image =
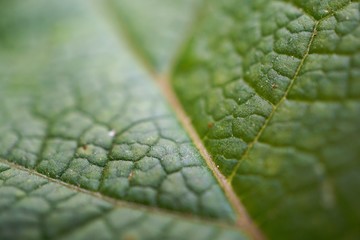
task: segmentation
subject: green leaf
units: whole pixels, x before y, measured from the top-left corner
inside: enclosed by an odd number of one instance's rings
[[[360,116],[360,3],[347,0],[270,1],[260,0],[191,1],[139,0],[63,0],[0,1],[0,239],[248,239],[289,239],[328,238],[359,239],[360,208],[356,201],[360,195],[360,144],[358,140]]]
[[[360,207],[358,203],[360,184],[360,142],[358,138],[360,131],[360,40],[360,22],[359,3],[350,1],[230,1],[212,1],[197,31],[182,57],[175,74],[174,86],[193,123],[210,154],[256,223],[270,238],[298,239],[315,238],[328,239],[332,238],[353,239],[359,238]]]
[[[202,10],[202,0],[193,0],[171,1],[159,0],[139,1],[118,0],[109,2],[109,14],[113,16],[115,22],[123,28],[127,30],[128,34],[131,39],[131,43],[133,47],[139,50],[147,62],[156,71],[162,72],[167,70],[172,63],[173,56],[175,55],[187,35],[196,14]]]
[[[18,169],[17,165],[0,163],[0,192],[1,196],[0,209],[0,233],[1,239],[106,239],[174,239],[180,236],[184,239],[246,239],[236,229],[226,228],[210,223],[206,224],[200,221],[190,219],[185,221],[185,217],[175,217],[168,213],[132,207],[102,198],[97,195],[60,182],[57,180],[31,173],[26,169]]]
[[[2,99],[0,110],[0,157],[5,159],[4,164],[13,163],[12,167],[25,167],[31,174],[39,173],[51,179],[70,184],[78,189],[95,192],[97,198],[109,198],[113,203],[121,200],[172,211],[175,214],[197,216],[207,219],[222,220],[230,225],[235,220],[235,215],[218,183],[191,141],[176,119],[150,77],[125,45],[122,35],[105,17],[105,7],[96,2],[86,0],[80,1],[43,1],[36,0],[25,3],[17,1],[2,3],[1,34],[2,43],[0,53],[1,79],[0,86]],[[45,222],[50,231],[55,230],[57,222],[39,218],[35,222]],[[77,219],[58,219],[58,224],[82,225]],[[21,229],[31,227],[28,222],[20,223],[15,226]],[[7,226],[7,221],[14,222],[4,217],[0,225]],[[104,238],[111,234],[111,228],[103,232]],[[131,213],[118,216],[125,221]],[[30,202],[28,208],[38,205],[35,200]],[[45,226],[36,225],[39,229],[31,230],[38,233]],[[150,238],[143,232],[139,226],[140,236]],[[42,237],[49,238],[58,235],[49,233]],[[85,194],[79,194],[79,198],[86,198]],[[121,231],[120,227],[115,225],[116,231]],[[217,231],[215,227],[208,227],[212,231]],[[8,205],[1,205],[2,210]],[[164,220],[159,220],[160,227]],[[42,215],[47,216],[47,210]]]

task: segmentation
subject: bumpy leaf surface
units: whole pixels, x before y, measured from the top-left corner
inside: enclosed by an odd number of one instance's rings
[[[180,217],[175,217],[171,215],[143,209],[128,208],[124,206],[101,199],[96,195],[92,195],[50,179],[46,177],[37,176],[25,169],[19,170],[17,166],[0,163],[0,192],[1,196],[0,207],[0,239],[7,239],[134,239],[179,239],[245,239],[244,235],[240,234],[238,230],[201,222],[190,219],[186,221]]]
[[[256,238],[284,239],[331,238],[354,239],[359,238],[360,209],[357,200],[360,195],[360,140],[360,25],[360,5],[358,1],[340,0],[275,1],[255,0],[193,1],[138,0],[63,0],[0,1],[0,239],[244,239],[248,236]],[[253,222],[238,209],[241,202]],[[181,107],[185,109],[190,121],[183,120]],[[168,85],[174,86],[175,95]],[[197,133],[201,140],[193,137]]]
[[[360,142],[358,138],[360,131],[360,20],[359,3],[354,1],[212,1],[209,5],[207,12],[176,70],[174,85],[180,97],[207,149],[254,219],[269,236],[302,239],[311,236],[315,238],[339,238],[354,239],[359,236],[360,206],[357,202],[360,186]]]

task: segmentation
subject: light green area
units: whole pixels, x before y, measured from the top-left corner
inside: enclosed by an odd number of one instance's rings
[[[198,14],[202,12],[204,0],[182,0],[176,1],[172,0],[168,1],[164,0],[107,0],[109,3],[109,11],[118,22],[125,26],[127,32],[130,36],[133,46],[140,50],[144,57],[155,70],[162,72],[166,71],[170,68],[174,58],[185,41]]]
[[[360,100],[360,4],[356,1],[267,1],[255,0],[244,1],[228,0],[224,1],[211,1],[200,25],[183,55],[174,74],[174,86],[195,127],[222,173],[227,176],[237,194],[254,220],[270,239],[359,239],[360,209],[358,202],[360,195]]]
[[[62,1],[35,0],[23,2],[19,0],[0,3],[0,97],[0,157],[14,163],[50,177],[108,197],[187,214],[208,219],[222,220],[230,224],[234,222],[235,216],[222,190],[204,161],[168,106],[148,74],[137,61],[127,46],[121,34],[106,16],[105,7],[97,1],[81,0],[74,1],[70,0]]]
[[[199,221],[174,216],[167,214],[115,205],[88,194],[79,192],[22,170],[14,169],[9,165],[0,163],[0,239],[104,239],[180,239],[201,239],[205,240],[210,239],[247,239],[235,229],[225,228],[215,224],[203,223]]]

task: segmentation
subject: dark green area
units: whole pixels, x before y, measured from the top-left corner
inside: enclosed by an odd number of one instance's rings
[[[360,143],[359,139],[360,129],[360,15],[358,2],[343,1],[211,1],[206,15],[176,68],[173,84],[194,125],[215,162],[230,182],[252,217],[271,239],[359,239],[360,207],[356,200],[360,197]]]

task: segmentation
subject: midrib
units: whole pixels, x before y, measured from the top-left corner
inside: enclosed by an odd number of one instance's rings
[[[188,36],[183,37],[184,42],[174,56],[169,67],[165,73],[158,72],[152,64],[151,65],[150,59],[142,48],[133,44],[138,42],[136,38],[122,21],[120,16],[113,12],[113,8],[108,5],[110,1],[106,1],[104,8],[105,14],[109,14],[110,18],[109,24],[112,24],[114,28],[122,34],[117,35],[122,38],[120,39],[124,40],[132,54],[143,67],[151,78],[161,91],[162,95],[166,98],[167,102],[192,141],[202,156],[208,167],[215,177],[225,194],[229,202],[232,206],[237,216],[236,225],[254,239],[258,240],[265,239],[263,234],[247,212],[245,208],[224,175],[219,171],[202,141],[201,138],[192,124],[170,83],[173,68],[177,64],[179,56],[180,56],[197,27],[201,22],[204,12],[205,6],[199,8],[199,12],[195,14],[193,22],[187,32]],[[204,6],[208,1],[203,1]]]
[[[178,62],[179,58],[187,45],[196,28],[200,23],[205,7],[201,8],[194,18],[194,22],[188,32],[184,39],[184,43],[174,56],[167,73],[159,73],[150,62],[149,58],[141,47],[134,45],[136,39],[125,25],[121,23],[121,19],[117,18],[117,26],[129,48],[133,54],[152,78],[175,113],[178,119],[204,159],[208,167],[212,172],[226,195],[230,203],[233,207],[238,217],[237,222],[238,227],[250,235],[254,239],[265,239],[264,235],[247,212],[245,207],[235,193],[231,185],[232,180],[240,166],[242,162],[258,141],[281,105],[285,102],[300,73],[305,62],[309,55],[311,47],[317,34],[318,25],[324,20],[332,16],[337,12],[348,6],[353,1],[350,1],[335,12],[330,13],[320,19],[316,20],[311,16],[304,12],[304,13],[314,20],[314,25],[308,45],[302,58],[296,70],[294,75],[284,93],[284,94],[277,104],[273,106],[273,110],[267,118],[254,139],[248,146],[244,153],[240,158],[231,175],[227,178],[222,174],[216,166],[210,154],[207,150],[198,133],[192,124],[190,119],[170,83],[173,69]],[[204,4],[209,1],[204,0]]]

